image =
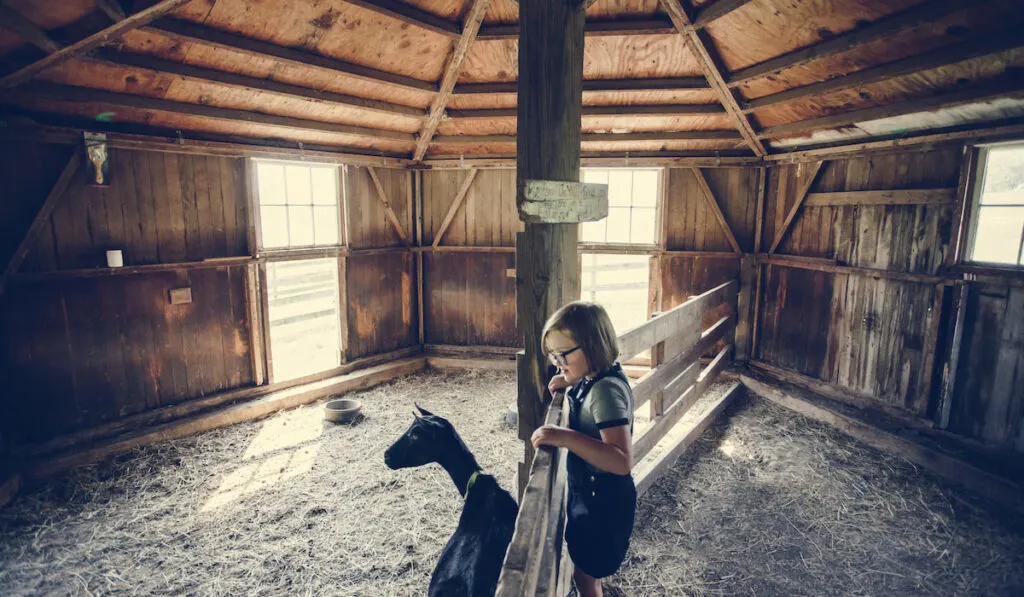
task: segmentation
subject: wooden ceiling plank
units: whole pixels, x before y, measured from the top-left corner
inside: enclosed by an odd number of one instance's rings
[[[460,37],[462,33],[460,26],[436,15],[400,1],[390,0],[343,0],[347,3],[400,21],[414,26],[456,39]]]
[[[392,208],[385,192],[382,184],[373,166],[367,166],[367,169],[377,191],[378,199],[382,204],[386,215],[403,245],[408,245],[408,237],[400,221],[397,217]]]
[[[735,122],[743,138],[758,157],[767,155],[767,151],[761,142],[751,122],[741,109],[735,97],[723,78],[724,69],[716,56],[712,54],[711,44],[702,38],[700,33],[693,25],[679,0],[661,0],[661,4],[669,15],[679,32],[687,41],[688,46],[700,64],[708,82],[715,91],[724,107]]]
[[[738,254],[742,253],[737,241],[731,229],[722,212],[717,200],[706,179],[703,173],[699,167],[692,167],[692,171],[702,191],[703,196],[707,205],[712,212],[723,231],[734,252]]]
[[[94,0],[95,4],[115,23],[124,20],[127,16],[123,8],[118,0]]]
[[[468,192],[478,172],[478,168],[472,168],[457,193],[457,194],[437,231],[436,236],[432,243],[433,247],[437,248],[443,238]]]
[[[810,166],[811,170],[807,179],[799,190],[796,201],[790,211],[783,223],[769,251],[770,254],[774,254],[790,229],[809,193],[810,189],[814,182],[825,161],[818,161]]]
[[[672,34],[676,32],[674,26],[669,19],[650,19],[648,20],[603,21],[588,22],[585,26],[585,37],[655,35]],[[519,36],[519,27],[517,23],[508,25],[493,25],[481,26],[477,39],[483,41],[508,40],[517,40]]]
[[[794,135],[886,118],[946,108],[969,103],[1003,98],[1024,97],[1024,73],[1012,72],[988,83],[908,101],[858,110],[763,128],[760,134],[762,138],[777,138],[781,136]]]
[[[419,91],[436,92],[438,86],[434,83],[383,71],[310,52],[293,48],[289,48],[178,19],[162,19],[149,25],[147,29],[178,39],[245,52],[251,54],[334,71],[345,75],[379,83],[383,83]]]
[[[661,116],[725,114],[725,110],[720,104],[653,104],[655,105],[589,106],[583,106],[583,116],[634,116],[638,115]],[[510,117],[515,118],[517,114],[517,108],[499,108],[495,109],[448,110],[448,119],[480,119]]]
[[[752,0],[718,0],[713,3],[698,10],[693,20],[693,26],[699,29],[705,27],[714,21],[740,8]]]
[[[19,12],[5,5],[0,4],[0,27],[16,34],[23,39],[49,54],[53,54],[62,49],[63,45],[53,39],[40,27]]]
[[[422,160],[443,117],[448,103],[453,94],[455,86],[469,50],[475,40],[481,24],[489,6],[490,0],[473,0],[462,27],[462,35],[454,45],[439,86],[439,92],[432,103],[429,114],[420,133],[413,158],[416,162]]]
[[[188,3],[191,0],[162,0],[102,30],[72,44],[0,78],[0,89],[11,89],[30,80],[37,74],[44,70],[72,59],[113,40],[124,33],[144,26],[155,20]]]
[[[675,77],[673,78],[627,79],[595,79],[583,81],[583,92],[634,91],[654,91],[711,89],[705,77]],[[485,94],[517,94],[517,81],[507,81],[505,82],[477,83],[465,83],[456,85],[454,95]]]
[[[1018,29],[946,47],[939,50],[886,63],[827,80],[790,89],[744,102],[742,106],[745,112],[779,104],[887,80],[915,73],[942,67],[1024,46],[1024,41]]]
[[[976,4],[981,4],[990,0],[981,0],[969,5],[960,0],[938,0],[918,5],[904,11],[849,32],[738,70],[728,76],[727,81],[730,86],[737,86],[750,80],[778,74],[785,70],[832,55],[843,53],[881,38],[894,35],[905,29],[940,20],[951,14],[969,8],[974,9]]]
[[[10,96],[30,99],[44,97],[66,102],[107,104],[147,110],[153,110],[194,116],[259,124],[304,130],[311,130],[378,139],[392,139],[413,142],[414,136],[408,133],[277,115],[231,108],[181,102],[96,89],[44,83],[36,83],[23,89],[10,92]]]
[[[421,118],[425,118],[425,112],[418,108],[327,91],[314,89],[268,79],[259,78],[166,60],[148,55],[103,49],[93,52],[92,58],[115,65],[141,68],[195,79],[295,97],[335,103],[361,109],[391,114],[397,114]]]

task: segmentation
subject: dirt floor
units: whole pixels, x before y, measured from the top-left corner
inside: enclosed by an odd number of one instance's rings
[[[266,419],[142,449],[95,467],[83,468],[23,495],[0,513],[0,595],[313,595],[386,596],[424,595],[439,551],[456,526],[462,503],[449,478],[437,465],[393,472],[383,465],[383,451],[409,427],[413,400],[452,421],[483,467],[509,489],[521,448],[514,429],[504,424],[505,409],[515,396],[514,376],[498,372],[422,373],[360,394],[367,417],[353,426],[324,425],[317,404]],[[1024,595],[1024,525],[1016,518],[942,485],[932,476],[771,404],[753,398],[740,401],[640,502],[633,545],[624,568],[606,584],[611,595]]]

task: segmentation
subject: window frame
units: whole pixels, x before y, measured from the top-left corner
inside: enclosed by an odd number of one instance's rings
[[[1017,263],[1011,264],[1000,262],[982,261],[974,259],[975,244],[982,206],[981,202],[983,193],[989,153],[992,149],[996,149],[1015,146],[1024,148],[1024,138],[1004,142],[980,144],[971,147],[967,155],[970,159],[968,167],[968,185],[965,200],[969,202],[969,217],[966,223],[966,230],[960,261],[963,265],[1005,270],[1009,272],[1024,271],[1024,264],[1020,264],[1024,251],[1024,230],[1022,230],[1018,245]],[[1006,206],[1024,210],[1024,201],[1019,205]]]
[[[578,247],[588,249],[587,252],[594,252],[593,249],[621,248],[623,253],[634,253],[641,250],[651,253],[664,245],[663,212],[666,168],[658,167],[614,166],[598,167],[580,167],[580,179],[584,179],[584,170],[595,170],[612,171],[616,170],[643,171],[654,171],[657,177],[654,209],[654,229],[651,243],[595,241],[583,241],[582,238],[578,241]],[[633,199],[632,194],[629,208],[632,219],[632,211],[638,208],[633,205]],[[580,237],[582,237],[582,232],[583,223],[580,223]],[[650,209],[645,206],[638,209]],[[607,240],[607,227],[605,236]]]
[[[250,173],[248,177],[252,191],[252,199],[250,205],[254,229],[254,257],[307,254],[311,257],[340,255],[340,249],[348,247],[349,237],[347,227],[347,205],[345,187],[345,168],[343,164],[302,160],[291,160],[275,158],[249,158]],[[328,167],[334,170],[337,194],[337,212],[338,240],[336,244],[290,246],[266,248],[263,241],[262,216],[258,171],[259,164],[275,164],[283,166],[303,166]],[[314,229],[315,227],[315,210],[314,212]]]

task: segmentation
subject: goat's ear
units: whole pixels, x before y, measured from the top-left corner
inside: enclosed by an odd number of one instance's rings
[[[420,412],[421,415],[426,416],[434,416],[433,414],[420,407],[419,406],[419,405],[414,403],[416,407]]]
[[[419,420],[420,418],[420,417],[414,410],[412,413],[414,417],[415,420]]]

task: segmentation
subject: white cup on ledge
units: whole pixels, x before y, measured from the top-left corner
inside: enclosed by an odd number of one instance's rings
[[[124,265],[123,258],[123,254],[122,250],[107,250],[106,253],[107,267],[114,268],[121,267]]]

